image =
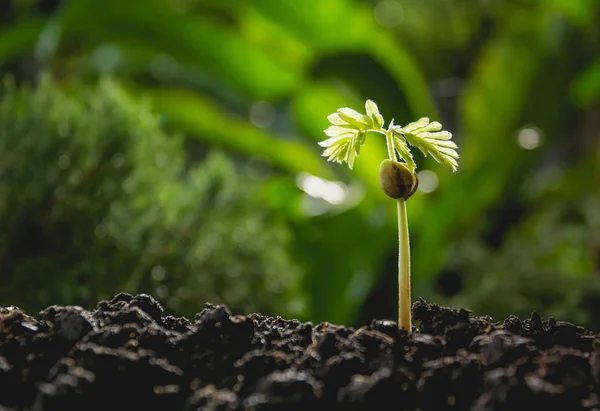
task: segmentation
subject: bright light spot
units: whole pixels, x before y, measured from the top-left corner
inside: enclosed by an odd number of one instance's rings
[[[249,116],[250,120],[256,127],[265,128],[270,126],[274,123],[276,114],[275,107],[270,102],[264,101],[257,101],[250,107]]]
[[[394,0],[382,0],[375,6],[374,11],[374,15],[377,22],[382,26],[388,28],[392,28],[397,26],[403,21],[404,15],[404,10],[402,5],[398,2]]]
[[[343,182],[325,180],[307,173],[300,173],[297,178],[296,182],[299,188],[306,192],[309,196],[322,199],[333,205],[340,205],[346,200],[348,193],[347,187]]]
[[[151,273],[152,277],[157,281],[162,281],[165,277],[166,272],[164,268],[161,266],[156,266],[152,269]]]
[[[537,129],[531,128],[524,128],[519,131],[517,135],[517,139],[518,143],[522,148],[530,150],[537,148],[541,143],[541,136]]]
[[[430,193],[437,189],[439,182],[438,176],[435,172],[428,170],[424,170],[418,173],[418,179],[419,181],[418,190],[424,193]]]

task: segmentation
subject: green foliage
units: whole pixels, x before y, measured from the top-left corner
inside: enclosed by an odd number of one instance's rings
[[[191,167],[204,158],[201,154],[216,147],[234,154],[240,163],[265,163],[269,169],[239,203],[239,214],[267,212],[254,204],[262,200],[276,216],[262,217],[266,227],[291,224],[290,251],[307,274],[300,286],[309,299],[305,318],[350,324],[367,298],[391,308],[370,312],[379,317],[395,315],[395,290],[380,295],[382,278],[395,277],[393,265],[385,264],[396,253],[395,213],[386,207],[376,171],[386,152],[383,139],[372,139],[360,148],[360,159],[351,171],[324,162],[316,145],[328,124],[326,116],[340,106],[358,107],[367,97],[379,102],[384,117],[395,116],[398,125],[423,117],[440,119],[460,146],[461,168],[455,175],[435,172],[435,157],[412,153],[423,174],[439,182],[434,192],[418,191],[409,201],[414,294],[434,299],[440,274],[457,266],[466,288],[465,298],[451,301],[502,317],[511,313],[510,305],[477,298],[477,284],[487,281],[514,291],[519,277],[510,285],[500,282],[502,267],[514,259],[511,243],[517,243],[523,255],[540,255],[528,222],[537,221],[554,204],[560,204],[564,195],[532,197],[527,194],[553,182],[553,174],[577,172],[578,178],[570,180],[570,198],[597,193],[598,169],[581,165],[587,153],[598,153],[598,103],[600,99],[598,1],[542,0],[473,1],[335,0],[178,1],[66,0],[53,2],[8,0],[0,4],[0,73],[14,73],[17,79],[35,79],[39,70],[50,69],[60,81],[93,80],[109,72],[134,96],[146,95],[167,126],[183,135]],[[553,281],[537,257],[527,273],[552,302],[560,297],[555,291],[567,284],[578,290],[582,270],[591,278],[598,273],[597,251],[591,250],[574,269],[561,262],[563,281]],[[10,195],[17,215],[50,194],[26,190],[26,182]],[[37,167],[41,182],[52,177],[47,171],[62,153],[33,162],[10,163],[16,175]],[[335,187],[346,194],[332,203],[301,184],[302,179],[327,178],[322,187]],[[544,256],[562,261],[563,241],[549,241]],[[536,131],[539,141],[527,150],[517,140],[523,130]],[[523,311],[550,307],[540,299],[523,297]],[[473,260],[469,252],[459,252],[475,242],[488,258]],[[573,301],[563,318],[579,319],[583,304]],[[89,191],[77,199],[94,204],[105,201]],[[556,218],[548,233],[567,229],[561,218]],[[7,282],[1,292],[18,296],[18,286]],[[170,180],[189,181],[193,174],[181,170]],[[406,140],[395,138],[396,151],[407,154]],[[286,261],[286,250],[261,249]],[[3,251],[17,240],[0,235]],[[25,284],[38,293],[52,287],[41,281],[39,287]],[[191,240],[178,250],[183,254],[195,243]],[[581,230],[592,236],[593,229],[579,222]],[[135,276],[127,286],[146,283]],[[242,188],[253,186],[238,174]],[[162,265],[168,280],[173,269]],[[149,183],[150,197],[159,191]],[[95,228],[100,222],[80,220]],[[262,262],[275,257],[254,256]],[[239,287],[262,288],[260,283]],[[163,191],[181,193],[180,189],[170,188]],[[88,247],[73,248],[83,254]],[[79,161],[69,154],[71,165]]]
[[[591,229],[598,230],[600,199],[596,196],[586,196],[577,203],[549,204],[509,233],[501,249],[497,251],[491,250],[475,239],[465,240],[453,250],[456,255],[454,259],[465,278],[466,283],[461,295],[452,299],[450,303],[457,306],[466,306],[478,313],[484,313],[500,320],[510,313],[519,316],[527,316],[534,309],[545,316],[553,316],[560,319],[567,318],[577,323],[595,328],[600,327],[600,321],[595,314],[600,306],[600,279],[595,273],[593,254],[597,253],[598,239],[591,235]],[[482,266],[486,270],[481,274]]]
[[[164,300],[168,307],[189,314],[196,312],[204,301],[225,301],[236,309],[301,314],[304,300],[297,290],[300,273],[285,253],[289,238],[287,227],[251,194],[260,188],[260,182],[239,174],[236,165],[222,154],[212,152],[197,166],[187,167],[180,137],[166,136],[148,105],[134,102],[113,81],[104,80],[94,87],[77,86],[64,91],[45,76],[35,89],[17,89],[12,81],[5,81],[0,94],[0,191],[0,262],[2,269],[1,305],[16,303],[31,310],[54,303],[75,303],[87,305],[120,291],[150,292]]]

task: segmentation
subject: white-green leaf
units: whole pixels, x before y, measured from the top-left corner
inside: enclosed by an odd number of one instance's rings
[[[457,148],[456,144],[450,140],[452,135],[449,131],[441,130],[442,126],[439,122],[431,122],[425,117],[402,128],[395,128],[397,133],[401,133],[409,144],[419,149],[425,156],[429,154],[438,162],[455,172],[458,168],[458,164],[457,160],[459,156],[455,149]]]
[[[359,131],[357,130],[340,126],[331,126],[324,130],[324,132],[327,136],[332,137],[344,135],[353,135],[355,134]]]
[[[395,132],[393,134],[393,139],[394,147],[397,152],[411,170],[414,171],[416,167],[416,164],[404,138],[401,133]]]
[[[345,128],[337,126],[331,126],[324,131],[330,138],[318,143],[320,146],[326,148],[321,155],[327,157],[327,161],[332,161],[342,164],[340,163],[346,162],[351,170],[357,157],[360,153],[360,147],[365,141],[365,133],[358,131],[350,131]]]
[[[373,127],[377,129],[381,128],[383,125],[383,118],[379,112],[378,107],[375,102],[371,100],[367,100],[365,104],[366,115],[371,119],[373,123]]]
[[[368,121],[368,117],[359,113],[355,110],[350,108],[341,108],[337,110],[338,117],[344,121],[348,124],[353,126],[357,129],[363,129],[369,126]]]

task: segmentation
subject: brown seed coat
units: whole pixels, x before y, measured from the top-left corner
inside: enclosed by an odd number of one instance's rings
[[[381,163],[379,171],[380,185],[385,194],[394,199],[404,198],[406,200],[414,194],[418,186],[418,178],[416,173],[409,170],[409,169],[405,164],[387,159]]]

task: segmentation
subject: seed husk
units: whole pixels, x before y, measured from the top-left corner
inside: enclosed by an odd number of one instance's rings
[[[387,159],[381,163],[379,172],[380,186],[386,195],[394,199],[404,198],[406,200],[414,194],[418,186],[418,178],[416,173],[412,171],[403,163]]]

